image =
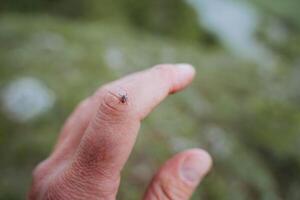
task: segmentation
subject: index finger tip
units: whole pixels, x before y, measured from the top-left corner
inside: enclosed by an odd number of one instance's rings
[[[196,72],[195,68],[191,65],[186,63],[178,63],[180,64],[175,64],[175,66],[178,70],[178,73],[176,79],[176,83],[173,91],[171,92],[177,92],[177,91],[182,89],[189,85],[195,76]]]
[[[190,64],[186,63],[179,63],[174,65],[180,70],[183,75],[188,76],[192,76],[192,77],[194,76],[196,72],[194,67]]]

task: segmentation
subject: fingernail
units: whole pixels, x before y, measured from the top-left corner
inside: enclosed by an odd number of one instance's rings
[[[195,152],[195,153],[188,155],[185,159],[180,169],[183,180],[187,182],[196,183],[202,178],[207,171],[208,171],[209,167],[205,161],[204,162],[203,156],[201,153]]]
[[[189,76],[194,75],[195,71],[194,67],[191,66],[193,65],[182,63],[178,63],[180,64],[175,64],[176,67],[180,70],[182,74],[187,75]]]

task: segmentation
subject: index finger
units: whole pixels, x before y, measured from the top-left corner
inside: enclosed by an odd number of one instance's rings
[[[141,120],[157,105],[169,94],[176,92],[186,87],[192,80],[195,74],[194,68],[187,64],[174,65],[168,64],[166,65],[159,65],[147,70],[133,74],[104,86],[96,92],[93,98],[97,98],[97,109],[85,132],[80,144],[75,155],[70,169],[75,171],[76,176],[80,176],[84,179],[89,178],[95,179],[95,181],[101,181],[109,179],[118,181],[120,172],[129,156],[135,141]]]
[[[96,94],[98,94],[101,101],[108,104],[116,109],[120,109],[121,112],[125,112],[132,113],[136,118],[142,119],[148,115],[150,111],[164,99],[168,94],[176,92],[186,87],[192,80],[195,74],[195,70],[191,65],[185,64],[179,64],[175,65],[169,64],[165,64],[161,65],[158,65],[150,69],[132,74],[121,79],[113,82],[101,88]],[[121,96],[126,94],[127,100],[120,105]]]

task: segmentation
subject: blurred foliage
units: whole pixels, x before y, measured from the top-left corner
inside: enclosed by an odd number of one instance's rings
[[[289,0],[285,1],[275,0],[254,0],[254,2],[258,4],[262,9],[268,12],[268,14],[281,17],[281,19],[285,21],[292,26],[294,26],[300,29],[299,7],[299,1],[297,0]]]
[[[188,7],[184,1],[180,0],[154,0],[150,1],[122,0],[117,0],[113,1],[109,0],[56,0],[52,1],[34,0],[25,1],[11,0],[5,0],[1,2],[3,10],[19,11],[27,13],[44,13],[53,14],[69,18],[73,18],[89,20],[95,20],[112,19],[120,22],[132,24],[136,26],[140,29],[144,29],[156,34],[161,34],[188,40],[195,40],[200,39],[201,33],[200,28],[197,24],[197,20],[193,11],[192,8]]]
[[[258,8],[264,11],[265,19],[257,33],[263,43],[271,49],[277,60],[274,66],[267,67],[237,58],[226,51],[212,36],[199,26],[193,10],[181,1],[141,1],[125,0],[111,1],[105,0],[71,1],[67,0],[45,1],[33,0],[27,1],[5,0],[0,3],[2,11],[6,11],[0,18],[0,89],[19,77],[34,77],[44,82],[56,95],[55,105],[50,111],[36,119],[23,123],[12,120],[4,111],[0,113],[0,152],[1,156],[0,173],[0,199],[23,199],[30,184],[31,172],[34,166],[49,154],[64,121],[80,100],[91,94],[98,86],[133,71],[144,69],[158,63],[176,63],[187,62],[196,66],[198,74],[191,87],[185,91],[169,98],[145,120],[133,153],[124,171],[119,195],[119,199],[139,199],[152,175],[159,165],[176,152],[187,148],[198,147],[207,149],[214,157],[214,168],[192,199],[222,200],[281,199],[296,200],[300,199],[300,157],[299,153],[300,137],[300,57],[299,15],[295,10],[296,0],[280,1],[256,0]],[[282,43],[270,36],[268,28],[275,22],[286,28],[287,39]],[[215,48],[208,48],[208,43]]]

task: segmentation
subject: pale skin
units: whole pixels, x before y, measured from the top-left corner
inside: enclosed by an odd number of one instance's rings
[[[61,132],[54,150],[48,158],[37,166],[33,173],[33,182],[27,198],[33,200],[82,200],[86,199],[95,200],[112,200],[116,199],[121,177],[121,172],[133,148],[142,120],[163,100],[170,94],[180,91],[191,83],[195,75],[195,71],[193,67],[187,64],[162,64],[144,71],[138,72],[102,86],[91,96],[80,103],[68,119]],[[195,148],[178,153],[163,164],[154,176],[142,199],[147,200],[188,200],[202,179],[208,172],[211,167],[212,161],[208,153],[203,150]],[[120,87],[126,91],[126,100],[120,98]]]

